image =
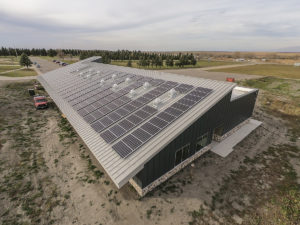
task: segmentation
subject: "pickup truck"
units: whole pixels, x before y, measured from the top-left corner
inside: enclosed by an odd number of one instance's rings
[[[45,96],[36,96],[32,99],[34,100],[34,104],[36,109],[43,109],[48,108],[48,103]]]

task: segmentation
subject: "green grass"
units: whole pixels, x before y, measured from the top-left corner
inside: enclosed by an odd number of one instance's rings
[[[199,60],[201,61],[197,61],[197,63],[195,66],[191,65],[187,65],[183,67],[184,68],[200,68],[217,66],[230,65],[237,64],[237,62],[219,61],[215,61]],[[172,67],[166,66],[164,61],[164,65],[161,67],[150,66],[148,67],[139,67],[137,64],[138,60],[132,60],[132,67],[134,68],[151,69],[155,70],[170,69],[181,69],[183,68],[181,67],[174,66]],[[128,60],[112,60],[111,63],[113,65],[123,66],[127,66],[127,64]]]
[[[12,70],[19,69],[22,67],[20,66],[8,66],[4,65],[6,66],[0,66],[0,73]]]
[[[0,56],[0,65],[15,65],[19,64],[19,58],[17,59],[16,57],[12,56]]]
[[[300,79],[300,68],[290,65],[269,64],[258,64],[260,65],[255,65],[245,66],[239,67],[227,68],[212,70],[213,71],[217,72],[238,73],[252,75],[272,76],[276,77],[285,78]]]
[[[22,77],[31,76],[35,76],[38,74],[34,71],[36,70],[30,69],[21,69],[23,70],[19,70],[7,73],[1,74],[0,75],[0,76],[13,77]]]

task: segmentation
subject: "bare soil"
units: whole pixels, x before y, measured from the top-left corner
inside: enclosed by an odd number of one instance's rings
[[[0,206],[0,224],[131,224],[267,224],[283,224],[272,222],[273,217],[267,213],[261,213],[267,208],[279,215],[285,215],[281,207],[286,202],[280,202],[278,188],[284,185],[288,185],[286,189],[290,194],[290,187],[295,187],[297,200],[299,188],[299,137],[291,141],[290,126],[290,120],[280,114],[272,114],[266,109],[265,92],[260,93],[253,117],[263,122],[262,126],[257,129],[241,142],[229,156],[224,158],[209,152],[184,169],[143,198],[140,198],[131,186],[127,185],[119,190],[115,187],[99,164],[96,163],[83,142],[73,130],[66,120],[61,117],[60,113],[53,103],[48,110],[35,111],[32,100],[25,91],[34,84],[30,81],[0,85]],[[288,224],[296,224],[300,219],[299,211],[294,212],[280,218]],[[272,203],[271,198],[278,200],[278,204]],[[292,205],[292,209],[298,206]]]

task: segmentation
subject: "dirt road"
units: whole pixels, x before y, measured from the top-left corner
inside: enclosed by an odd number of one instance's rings
[[[45,73],[51,71],[55,69],[61,68],[62,67],[57,64],[53,62],[43,59],[39,57],[30,57],[31,61],[33,62],[37,62],[40,66],[41,67],[37,69],[42,73]]]
[[[190,69],[183,69],[167,70],[163,70],[163,72],[167,72],[170,73],[196,77],[209,79],[216,80],[225,81],[226,79],[226,77],[233,77],[237,80],[254,79],[256,79],[261,77],[263,76],[255,75],[235,74],[226,73],[222,72],[211,72],[203,70],[203,68],[194,68]]]

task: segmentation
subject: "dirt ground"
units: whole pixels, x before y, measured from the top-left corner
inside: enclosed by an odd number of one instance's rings
[[[261,90],[253,117],[263,122],[263,125],[250,134],[246,139],[242,141],[228,157],[222,158],[213,153],[209,152],[141,199],[129,184],[118,190],[110,180],[103,170],[92,158],[82,141],[72,129],[66,120],[62,118],[57,108],[52,103],[49,109],[38,111],[34,109],[31,97],[26,94],[27,87],[32,87],[33,81],[16,83],[7,83],[0,85],[0,206],[0,224],[99,224],[198,224],[284,224],[297,224],[300,220],[300,188],[299,184],[300,174],[300,147],[299,132],[299,119],[298,114],[291,118],[278,112],[269,113],[273,104],[267,91]],[[287,199],[297,199],[298,203],[285,203]],[[300,90],[300,86],[293,86],[292,90]],[[297,124],[294,131],[291,124]],[[288,194],[285,200],[280,198]]]

